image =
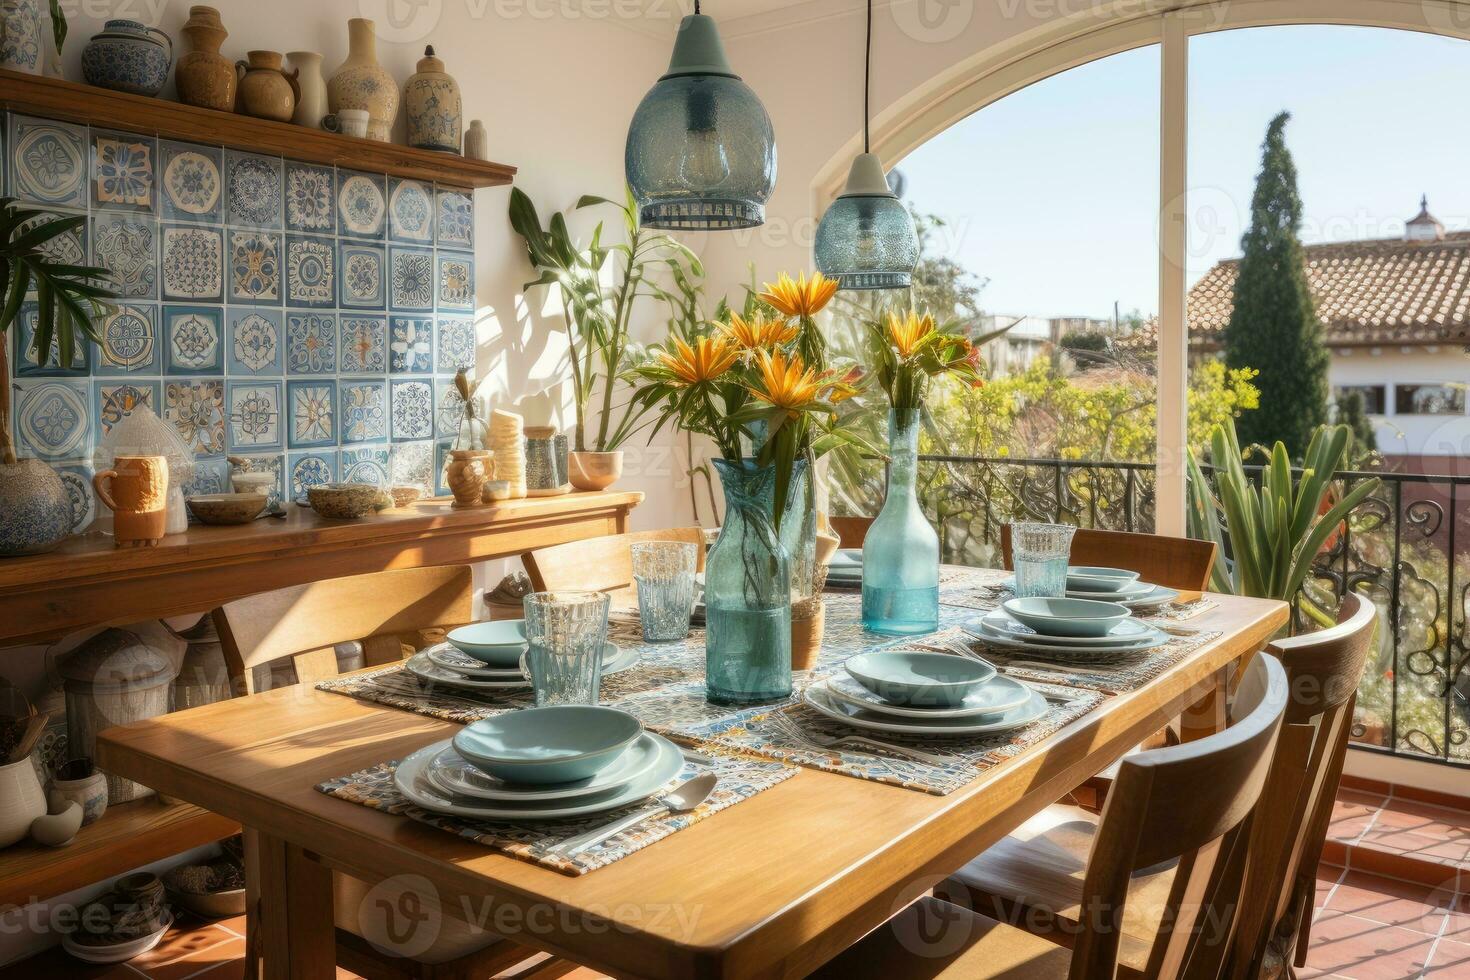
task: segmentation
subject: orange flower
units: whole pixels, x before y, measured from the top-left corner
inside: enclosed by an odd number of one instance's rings
[[[887,323],[889,339],[901,359],[906,360],[922,349],[929,342],[935,331],[935,324],[932,316],[927,313],[921,316],[911,309],[903,319],[893,313],[889,314]]]
[[[813,274],[809,281],[804,273],[796,281],[783,272],[775,284],[765,283],[763,292],[759,294],[759,298],[789,317],[810,317],[821,311],[832,298],[838,287],[837,281],[825,277],[818,272]]]
[[[860,365],[854,365],[838,378],[836,371],[827,371],[822,380],[827,392],[828,400],[834,405],[854,396],[858,393],[860,383],[865,373]]]
[[[658,352],[658,358],[676,377],[679,383],[688,386],[714,380],[725,373],[737,360],[739,351],[723,337],[700,337],[693,348],[681,339],[673,338],[674,352]]]
[[[805,408],[819,399],[825,386],[814,370],[807,368],[800,356],[795,354],[788,356],[781,350],[757,352],[757,362],[760,372],[760,384],[749,388],[753,396],[775,407],[793,413]]]
[[[729,324],[720,324],[719,328],[724,337],[745,351],[754,351],[777,346],[790,342],[798,335],[799,327],[788,323],[784,318],[768,319],[758,312],[748,321],[732,311]]]

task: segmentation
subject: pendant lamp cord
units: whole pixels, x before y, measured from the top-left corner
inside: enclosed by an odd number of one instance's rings
[[[695,0],[694,5],[694,14],[699,15],[701,11],[700,10],[700,0]]]
[[[867,0],[866,11],[866,27],[863,94],[863,144],[865,153],[870,152],[869,129],[869,98],[871,63],[872,39],[873,4],[872,0]]]

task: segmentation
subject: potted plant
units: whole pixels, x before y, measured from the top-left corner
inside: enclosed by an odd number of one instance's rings
[[[98,267],[69,265],[56,259],[46,248],[54,239],[79,227],[87,221],[84,215],[57,217],[48,213],[19,207],[13,198],[0,198],[0,310],[0,557],[36,554],[55,548],[71,531],[72,517],[70,498],[62,482],[46,462],[35,459],[18,459],[12,436],[10,375],[4,336],[19,319],[28,294],[34,291],[37,310],[30,352],[37,364],[71,364],[83,341],[100,341],[92,318],[103,316],[111,309],[107,301],[115,295],[103,285],[111,279],[109,271]]]
[[[574,209],[612,205],[621,213],[626,242],[608,245],[602,244],[603,224],[598,223],[586,248],[573,241],[563,213],[554,214],[544,229],[530,197],[513,187],[509,212],[512,227],[525,241],[531,263],[541,274],[523,288],[554,284],[560,292],[568,325],[569,357],[576,419],[572,450],[568,460],[570,482],[579,490],[603,490],[621,476],[623,443],[640,428],[643,414],[630,397],[617,404],[618,383],[627,363],[630,346],[629,329],[633,311],[639,297],[670,298],[653,278],[654,267],[662,267],[675,281],[704,275],[700,261],[689,249],[667,235],[647,233],[639,224],[638,208],[629,191],[622,205],[590,194],[579,199]],[[619,265],[610,283],[603,282],[603,267],[614,256]]]

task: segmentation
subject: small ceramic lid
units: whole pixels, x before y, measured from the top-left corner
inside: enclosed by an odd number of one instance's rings
[[[528,426],[524,428],[524,434],[527,439],[552,439],[556,434],[556,430],[554,426]]]
[[[62,659],[59,670],[69,691],[102,691],[115,692],[146,689],[170,682],[174,672],[171,659],[148,645],[136,634],[112,627],[87,640]]]
[[[416,72],[420,74],[429,73],[445,73],[445,63],[436,56],[432,44],[425,47],[424,57],[417,62]]]

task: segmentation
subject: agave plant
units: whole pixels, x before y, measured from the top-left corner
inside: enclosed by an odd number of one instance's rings
[[[1217,557],[1211,580],[1212,590],[1294,602],[1319,552],[1356,506],[1378,489],[1378,478],[1363,479],[1338,498],[1333,497],[1333,477],[1346,458],[1353,437],[1347,425],[1320,426],[1313,434],[1299,470],[1294,471],[1284,443],[1277,442],[1257,483],[1246,471],[1233,423],[1215,426],[1210,436],[1215,488],[1214,494],[1192,452],[1189,459],[1190,492],[1188,518],[1190,536],[1216,542]],[[1303,611],[1329,625],[1331,620],[1307,603]]]

